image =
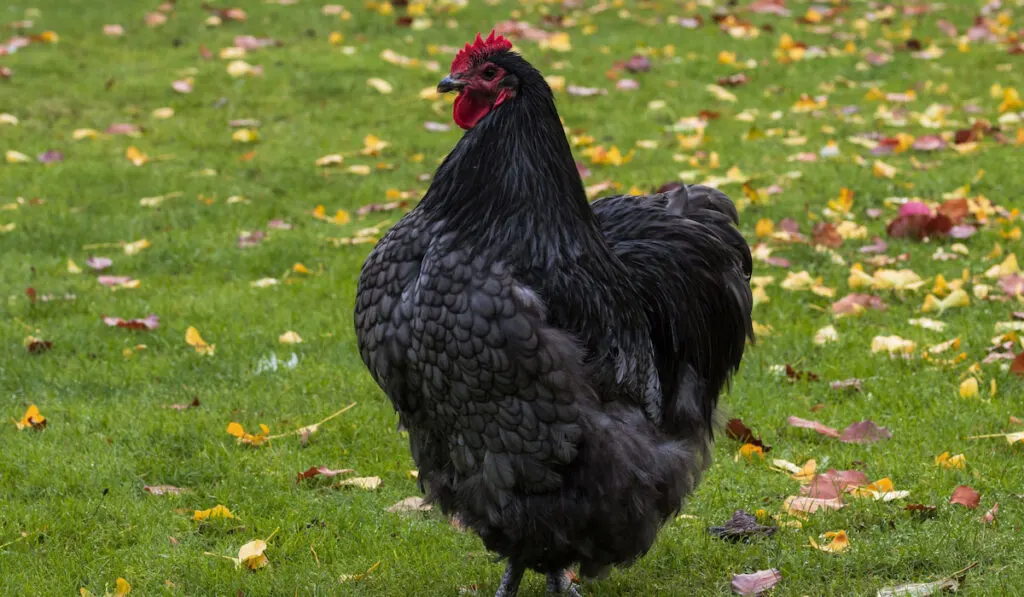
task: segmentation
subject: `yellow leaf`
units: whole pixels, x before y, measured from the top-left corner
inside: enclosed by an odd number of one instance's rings
[[[979,390],[979,383],[977,379],[973,377],[969,377],[962,382],[959,387],[959,396],[966,399],[977,397]]]
[[[762,286],[756,286],[752,288],[753,305],[756,306],[761,304],[765,304],[770,302],[770,298]]]
[[[23,153],[13,150],[8,150],[5,155],[6,161],[11,164],[20,163],[26,163],[30,161],[29,157]]]
[[[144,238],[137,241],[128,243],[124,243],[122,247],[125,254],[128,255],[134,255],[151,246],[151,242]]]
[[[564,90],[566,85],[566,80],[564,76],[558,75],[550,75],[545,77],[545,80],[554,92],[559,92]]]
[[[29,428],[40,430],[46,426],[47,422],[46,418],[41,414],[38,408],[35,404],[31,404],[27,409],[20,421],[14,421],[18,430]]]
[[[1024,102],[1015,88],[1005,88],[1003,94],[1003,99],[999,107],[999,112],[1002,113],[1021,110],[1020,109],[1024,108]]]
[[[296,332],[292,331],[287,331],[279,337],[279,342],[283,344],[295,344],[302,343],[302,338]]]
[[[788,272],[785,280],[780,285],[783,289],[791,291],[804,291],[812,288],[816,282],[806,270],[799,272]]]
[[[570,37],[568,33],[564,32],[557,32],[545,39],[539,40],[538,45],[543,49],[550,49],[559,52],[567,52],[572,49]]]
[[[881,178],[886,178],[893,179],[898,169],[879,160],[875,160],[872,169],[874,176]]]
[[[193,520],[198,521],[221,518],[228,519],[232,519],[236,518],[228,508],[219,504],[212,508],[205,510],[194,510]]]
[[[1000,278],[1011,275],[1021,273],[1016,256],[1017,255],[1010,253],[1003,262],[998,265],[994,266],[985,272],[985,276],[989,278]]]
[[[253,129],[243,128],[233,132],[232,137],[233,141],[245,144],[258,142],[260,139],[259,132]]]
[[[377,91],[382,94],[390,94],[393,90],[391,84],[384,80],[379,78],[371,78],[367,80],[367,84],[372,87]]]
[[[116,586],[114,594],[113,592],[113,597],[123,597],[128,594],[131,590],[131,585],[123,578],[119,577],[116,581]]]
[[[150,158],[136,147],[135,146],[131,146],[126,149],[125,156],[136,166],[141,166],[147,163]]]
[[[250,64],[243,60],[233,60],[227,65],[226,70],[231,77],[236,78],[255,73],[254,72],[254,67]]]
[[[12,114],[6,113],[0,113],[0,124],[5,125],[17,126],[19,122],[18,118]]]
[[[230,422],[225,431],[229,434],[237,438],[238,443],[243,443],[258,446],[262,444],[268,440],[269,429],[266,425],[262,424],[260,426],[262,434],[253,434],[247,433],[242,425],[236,422]]]
[[[67,265],[67,269],[68,273],[74,274],[78,274],[83,273],[81,269],[72,259],[68,259]]]
[[[240,567],[245,567],[251,570],[255,570],[263,567],[269,564],[269,560],[264,553],[267,547],[267,542],[258,539],[242,545],[239,550],[236,565]]]
[[[389,142],[380,139],[374,135],[370,134],[365,136],[363,141],[364,145],[363,149],[359,152],[363,155],[378,156],[382,150],[390,146]]]
[[[733,103],[737,101],[737,97],[732,93],[720,86],[715,84],[705,85],[705,89],[720,101],[730,102]]]
[[[347,224],[351,219],[350,214],[345,210],[339,209],[333,217],[332,220],[333,223],[341,225]]]
[[[755,455],[760,457],[763,461],[765,457],[763,447],[748,443],[746,443],[739,448],[738,457],[744,457],[748,462],[752,460]]]
[[[97,130],[89,128],[75,129],[72,134],[72,139],[78,141],[76,140],[89,139],[94,139],[98,138],[100,134]]]
[[[343,34],[337,31],[332,31],[329,35],[328,40],[329,44],[334,46],[340,45],[344,42],[344,38]]]
[[[206,343],[202,338],[198,330],[195,327],[191,326],[187,329],[185,339],[187,344],[193,347],[197,353],[213,356],[215,349],[215,345]]]
[[[294,263],[292,270],[297,273],[310,274],[311,272],[304,264],[300,263]]]
[[[169,119],[173,117],[175,113],[174,109],[170,107],[163,107],[153,110],[152,115],[156,119],[164,120]]]
[[[935,465],[947,469],[954,469],[964,470],[966,466],[966,458],[964,454],[958,454],[953,456],[947,451],[935,458]]]
[[[813,538],[809,538],[809,542],[810,546],[821,551],[833,553],[838,553],[847,549],[850,545],[848,537],[844,529],[836,532],[826,532],[823,537],[827,540],[832,540],[828,545],[820,545],[815,542]]]
[[[341,164],[343,161],[343,156],[339,154],[328,154],[317,159],[315,163],[318,166],[323,167],[337,165]]]

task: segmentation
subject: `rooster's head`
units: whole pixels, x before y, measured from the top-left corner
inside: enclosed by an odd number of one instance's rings
[[[512,46],[511,42],[492,31],[485,40],[479,33],[472,44],[467,43],[463,49],[459,51],[452,63],[450,73],[437,86],[439,92],[459,91],[454,103],[453,116],[455,122],[464,129],[471,129],[486,115],[505,101],[516,96],[520,81],[518,77],[510,71],[507,63],[503,66],[504,58],[515,55],[509,52]]]

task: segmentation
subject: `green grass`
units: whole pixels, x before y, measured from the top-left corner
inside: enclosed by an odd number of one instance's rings
[[[322,15],[319,1],[301,0],[294,7],[247,1],[248,22],[208,28],[197,2],[183,2],[164,26],[150,30],[141,22],[149,2],[13,1],[0,12],[3,22],[32,19],[32,32],[57,31],[59,44],[34,44],[0,60],[15,73],[0,83],[0,110],[20,118],[18,126],[0,125],[0,150],[27,153],[33,163],[0,165],[0,210],[0,261],[0,418],[17,417],[36,403],[50,423],[41,433],[0,426],[0,594],[70,595],[83,586],[100,595],[122,576],[142,595],[454,595],[475,584],[483,595],[495,590],[502,570],[473,535],[457,532],[437,512],[397,515],[384,508],[418,491],[408,472],[414,466],[390,405],[366,373],[356,350],[351,317],[357,274],[370,245],[337,246],[329,240],[397,220],[401,211],[355,217],[358,206],[385,201],[387,188],[422,194],[428,174],[461,132],[426,132],[423,121],[450,122],[449,106],[416,97],[446,72],[450,53],[428,54],[432,45],[456,46],[512,15],[537,23],[560,4],[478,3],[447,16],[429,9],[433,27],[415,31],[353,3],[351,20]],[[867,595],[886,585],[939,579],[974,562],[964,595],[1022,594],[1022,448],[997,440],[965,440],[971,435],[1011,430],[1008,415],[1024,416],[1022,383],[996,364],[982,365],[984,398],[991,378],[1000,386],[994,399],[961,400],[956,389],[970,364],[982,360],[995,326],[1021,304],[977,301],[942,315],[949,328],[942,334],[910,326],[935,275],[981,274],[997,261],[984,259],[996,242],[1024,257],[996,223],[964,242],[971,256],[955,261],[932,261],[936,246],[892,239],[888,255],[910,254],[905,264],[930,281],[923,290],[899,295],[881,292],[890,309],[832,321],[829,299],[778,288],[787,271],[758,263],[756,274],[777,277],[754,318],[775,330],[751,349],[724,405],[775,447],[767,456],[890,477],[911,498],[893,504],[860,500],[753,544],[729,545],[704,532],[739,508],[777,513],[799,484],[761,463],[734,462],[735,441],[719,441],[714,466],[679,518],[667,525],[651,552],[636,565],[588,586],[591,595],[707,595],[728,593],[730,575],[776,566],[785,576],[774,595]],[[889,65],[857,69],[868,47],[880,52],[887,27],[875,20],[853,54],[781,64],[772,55],[784,31],[809,45],[842,47],[845,42],[795,21],[809,5],[791,0],[792,18],[745,14],[752,22],[775,27],[750,40],[733,39],[716,28],[705,6],[700,30],[665,24],[667,17],[693,15],[682,3],[660,0],[592,14],[572,12],[571,52],[561,54],[522,40],[522,52],[539,68],[572,84],[606,87],[606,97],[557,96],[567,128],[626,149],[643,139],[661,142],[621,167],[593,165],[587,184],[608,180],[648,189],[697,169],[696,181],[738,165],[762,189],[794,169],[803,173],[767,202],[745,207],[742,228],[752,241],[757,219],[796,218],[805,233],[843,186],[855,190],[855,220],[880,235],[893,210],[877,221],[863,215],[888,197],[913,195],[932,201],[987,172],[970,190],[1008,208],[1021,205],[1020,149],[985,139],[975,153],[902,154],[880,158],[900,169],[895,180],[873,177],[869,151],[846,140],[856,132],[939,132],[875,122],[876,103],[863,99],[873,82],[886,93],[918,88],[911,112],[938,103],[954,106],[950,119],[968,123],[962,107],[976,104],[989,121],[1000,117],[989,86],[1022,87],[1021,57],[1007,55],[1005,45],[975,44],[964,54],[935,25],[943,17],[964,31],[981,3],[946,2],[946,10],[919,18],[896,15],[889,30],[912,25],[914,38],[943,47],[945,56],[929,62],[898,51]],[[950,368],[869,353],[872,337],[896,333],[925,345],[959,336],[970,359]],[[718,152],[722,166],[714,171],[674,161],[678,143],[665,126],[705,109],[719,111],[700,150]],[[791,414],[839,427],[868,417],[892,430],[893,439],[870,445],[846,445],[786,425]],[[200,43],[216,53],[240,34],[276,37],[285,45],[251,52],[245,59],[264,68],[263,76],[232,79],[223,60],[201,58]],[[231,420],[280,433],[315,422],[353,401],[358,406],[322,426],[305,447],[293,436],[256,448],[238,444],[223,430]],[[807,246],[773,243],[777,251],[845,296],[848,268]],[[675,58],[656,54],[637,91],[618,91],[603,73],[638,50],[674,44]],[[717,62],[723,49],[759,63],[733,103],[718,102],[704,87],[737,69]],[[318,479],[295,484],[296,473],[317,464],[383,478],[379,490],[337,489]],[[271,566],[251,573],[203,552],[226,555],[277,530],[267,551]],[[825,381],[788,383],[770,370],[788,362],[828,379],[863,378],[863,393],[832,392]],[[751,123],[734,119],[744,109],[758,109],[757,128],[791,130],[809,138],[805,146],[784,146],[778,136],[743,142]],[[111,291],[84,264],[91,254],[114,259],[110,273],[140,279],[140,288]],[[142,136],[72,141],[72,130],[132,121],[146,129]],[[839,555],[810,550],[807,537],[847,529],[853,546]],[[100,316],[141,317],[158,313],[160,329],[142,333],[105,327]],[[235,247],[240,231],[262,229],[274,218],[292,223],[252,248]],[[260,144],[235,144],[229,119],[259,118]],[[378,57],[385,50],[440,63],[440,72],[390,65]],[[983,506],[972,512],[946,502],[960,483],[979,489]],[[830,96],[822,115],[794,114],[789,109],[803,93]],[[786,159],[801,151],[816,151],[834,138],[842,156],[807,164]],[[195,524],[189,512],[227,505],[239,519]],[[310,216],[316,205],[353,212],[353,221],[340,227]],[[190,325],[217,347],[214,357],[199,356],[183,339]],[[965,471],[936,469],[932,458],[946,450],[967,455]],[[298,367],[256,374],[257,362],[271,353],[286,361],[295,352]],[[870,9],[858,1],[831,30],[847,34]],[[358,155],[368,133],[391,143],[380,158]],[[901,509],[907,501],[938,505],[934,518],[917,520]],[[145,484],[171,484],[192,490],[179,496],[148,496]],[[52,351],[31,355],[21,344],[28,334],[53,342]],[[343,168],[325,172],[313,162],[331,152],[347,155]],[[812,334],[833,322],[841,340],[818,348]],[[136,168],[123,155],[130,144],[158,160]],[[848,263],[865,260],[858,240],[836,250]],[[115,244],[146,238],[153,246],[127,257]],[[74,301],[29,302],[27,286],[41,295],[75,294]],[[169,87],[191,69],[195,91],[183,96]],[[52,148],[65,153],[62,163],[39,165],[34,156]],[[349,165],[392,164],[365,177],[344,172]],[[364,82],[371,76],[388,80],[395,92],[382,96]],[[982,526],[978,517],[998,500],[997,525]],[[342,32],[353,55],[327,43],[330,31]],[[117,22],[128,31],[122,38],[104,37],[101,26]],[[859,106],[862,123],[839,118],[841,106]],[[156,208],[140,206],[139,198],[176,193]],[[542,578],[528,575],[524,594],[543,593]],[[339,583],[341,575],[362,573],[379,561],[369,579]],[[182,412],[165,407],[197,397],[202,406]],[[294,347],[277,343],[287,329],[305,339]],[[282,280],[276,287],[254,288],[250,283],[266,276]],[[169,121],[150,116],[159,107],[175,108]],[[909,155],[938,166],[916,171]],[[314,274],[287,273],[299,261]],[[86,271],[68,274],[68,258]]]

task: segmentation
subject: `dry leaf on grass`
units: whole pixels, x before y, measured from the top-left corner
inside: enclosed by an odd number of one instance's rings
[[[775,586],[783,579],[779,569],[774,569],[764,570],[747,574],[738,574],[733,576],[731,583],[732,590],[737,594],[746,596],[755,595],[759,595]]]
[[[432,509],[431,505],[426,503],[422,497],[416,496],[412,496],[406,498],[387,508],[386,511],[392,513],[397,513],[417,511],[428,511]]]
[[[378,476],[373,476],[371,477],[356,477],[342,480],[335,485],[337,487],[354,487],[367,490],[375,490],[381,485],[381,478]]]
[[[978,507],[980,503],[980,495],[978,491],[968,486],[960,485],[953,492],[948,503],[961,505],[969,509],[974,509]]]

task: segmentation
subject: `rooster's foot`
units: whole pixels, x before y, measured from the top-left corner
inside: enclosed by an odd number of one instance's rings
[[[581,597],[581,593],[577,585],[573,583],[571,577],[567,574],[568,570],[563,572],[552,574],[548,574],[547,579],[547,590],[549,594],[553,594],[562,595],[566,597]]]
[[[524,572],[524,568],[515,565],[509,562],[499,587],[494,597],[516,597]]]

